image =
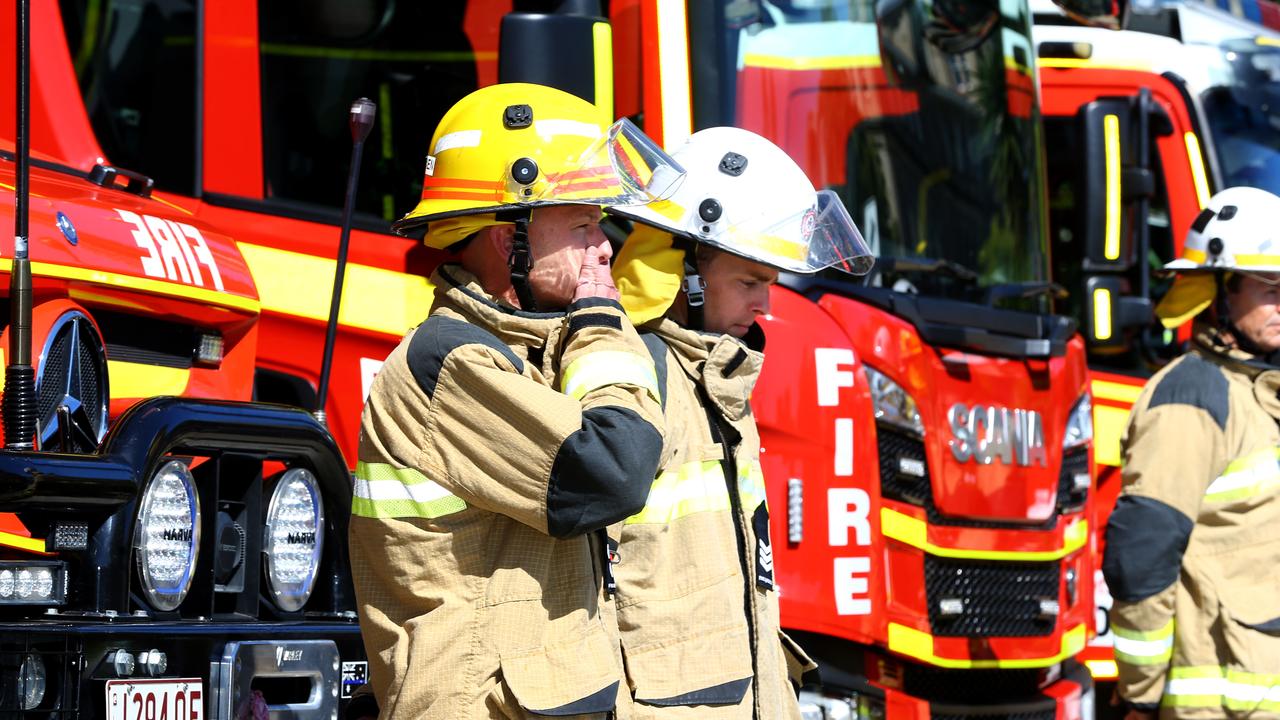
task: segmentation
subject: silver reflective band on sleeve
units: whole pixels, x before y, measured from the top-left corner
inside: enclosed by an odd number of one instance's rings
[[[1133,665],[1159,664],[1168,662],[1171,658],[1174,636],[1174,623],[1171,619],[1165,626],[1157,630],[1147,632],[1131,630],[1113,623],[1112,628],[1115,653],[1117,660]]]
[[[730,500],[721,463],[716,460],[691,462],[680,466],[677,470],[662,472],[653,483],[644,510],[626,519],[625,524],[664,524],[695,513],[714,511],[729,511]]]
[[[1280,675],[1251,673],[1228,668],[1212,667],[1171,668],[1170,678],[1166,683],[1162,704],[1166,706],[1224,708],[1240,711],[1265,711],[1273,713],[1280,709]]]
[[[660,401],[656,370],[651,359],[627,351],[595,351],[582,356],[573,361],[564,372],[562,378],[562,392],[580,401],[589,393],[602,387],[613,385],[631,385],[645,389],[655,401]]]
[[[358,462],[353,489],[352,515],[371,518],[398,518],[413,517],[431,519],[458,512],[467,508],[465,502],[419,472],[411,468],[397,468],[389,464]]]
[[[1226,502],[1249,498],[1280,482],[1280,448],[1267,448],[1267,449],[1249,454],[1230,463],[1225,472],[1211,483],[1206,492],[1205,499],[1212,502]]]

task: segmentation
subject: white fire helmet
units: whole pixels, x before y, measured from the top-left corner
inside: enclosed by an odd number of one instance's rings
[[[1213,302],[1217,288],[1215,273],[1224,271],[1248,274],[1270,284],[1280,281],[1280,197],[1260,189],[1242,186],[1224,189],[1214,195],[1188,231],[1182,257],[1166,264],[1164,270],[1179,273],[1174,284],[1156,308],[1156,313],[1166,327],[1176,327],[1199,314]]]
[[[618,206],[609,211],[662,230],[784,271],[806,274],[832,267],[857,275],[868,273],[875,259],[839,197],[829,189],[817,193],[802,169],[781,149],[756,133],[732,127],[716,127],[697,132],[672,154],[688,175],[670,198],[642,206]]]

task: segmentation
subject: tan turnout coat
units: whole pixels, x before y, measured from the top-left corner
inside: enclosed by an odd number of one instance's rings
[[[616,301],[582,300],[563,313],[525,313],[498,306],[461,267],[443,266],[432,279],[437,289],[432,313],[388,358],[372,386],[363,417],[350,535],[350,553],[372,683],[384,718],[428,719],[557,717],[598,718],[627,714],[616,631],[609,600],[602,589],[607,564],[603,528],[641,509],[656,470],[661,446],[659,393],[649,353]]]
[[[614,568],[618,589],[616,604],[628,682],[635,701],[635,718],[780,719],[800,717],[795,692],[787,671],[792,667],[797,685],[802,673],[815,667],[780,631],[764,485],[759,463],[759,438],[748,400],[761,368],[763,356],[733,337],[692,332],[665,318],[647,325],[645,341],[654,351],[660,380],[664,380],[665,442],[662,465],[644,508],[610,531],[620,541]],[[713,431],[708,409],[718,425]]]
[[[1280,717],[1280,426],[1280,371],[1244,364],[1244,356],[1215,353],[1202,331],[1193,350],[1154,375],[1135,405],[1124,440],[1123,491],[1107,527],[1104,572],[1115,603],[1111,613],[1121,697],[1167,718]]]

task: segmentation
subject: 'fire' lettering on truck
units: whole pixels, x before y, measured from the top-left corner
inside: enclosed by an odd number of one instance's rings
[[[141,258],[143,273],[149,277],[172,280],[204,287],[206,283],[200,268],[201,264],[207,269],[216,289],[221,292],[224,287],[216,262],[206,242],[198,229],[190,225],[148,215],[139,215],[127,210],[115,209],[121,219],[134,226],[132,234],[138,247],[146,252]]]
[[[869,520],[871,501],[869,494],[862,488],[829,488],[827,495],[828,525],[828,542],[831,547],[849,547],[851,530],[854,546],[869,547],[871,543],[871,528]],[[833,558],[835,604],[838,615],[866,615],[871,613],[869,577],[871,566],[870,558],[866,555]],[[814,352],[817,381],[817,402],[820,407],[839,407],[841,388],[854,388],[854,352],[847,348],[816,348]],[[853,457],[854,427],[852,418],[838,418],[834,422],[835,443],[834,462],[834,476],[839,477],[853,477]]]

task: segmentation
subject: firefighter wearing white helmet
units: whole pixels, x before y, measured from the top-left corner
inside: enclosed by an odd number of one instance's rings
[[[431,142],[421,203],[394,226],[399,232],[426,226],[425,243],[456,254],[431,277],[436,289],[430,316],[391,352],[371,388],[363,415],[349,534],[351,563],[373,690],[384,717],[447,720],[543,715],[598,719],[627,717],[620,652],[608,589],[605,528],[642,507],[662,449],[660,397],[653,360],[619,304],[607,265],[612,250],[598,226],[603,205],[649,199],[681,174],[677,166],[625,120],[606,128],[595,105],[550,87],[516,83],[489,86],[464,97],[442,119]]]
[[[1131,720],[1143,718],[1280,717],[1280,543],[1275,532],[1280,523],[1280,371],[1273,362],[1280,345],[1280,198],[1259,189],[1238,186],[1216,193],[1188,233],[1182,258],[1165,266],[1178,276],[1156,313],[1169,328],[1194,318],[1192,348],[1149,380],[1134,408],[1125,435],[1122,492],[1108,523],[1103,570],[1115,603],[1110,617],[1119,672],[1117,694],[1127,705]]]
[[[781,271],[812,273],[831,265],[866,273],[872,259],[849,215],[832,192],[816,192],[804,173],[783,151],[759,135],[733,128],[713,128],[696,133],[672,154],[688,174],[673,197],[642,208],[616,207],[609,210],[637,221],[615,264],[614,273],[624,306],[649,344],[658,346],[658,373],[664,388],[665,440],[661,466],[644,509],[621,523],[617,556],[618,612],[626,669],[637,718],[778,719],[800,717],[795,692],[801,683],[814,679],[815,664],[780,629],[765,489],[759,461],[759,437],[748,400],[762,364],[763,334],[754,320],[768,311],[770,289]]]

